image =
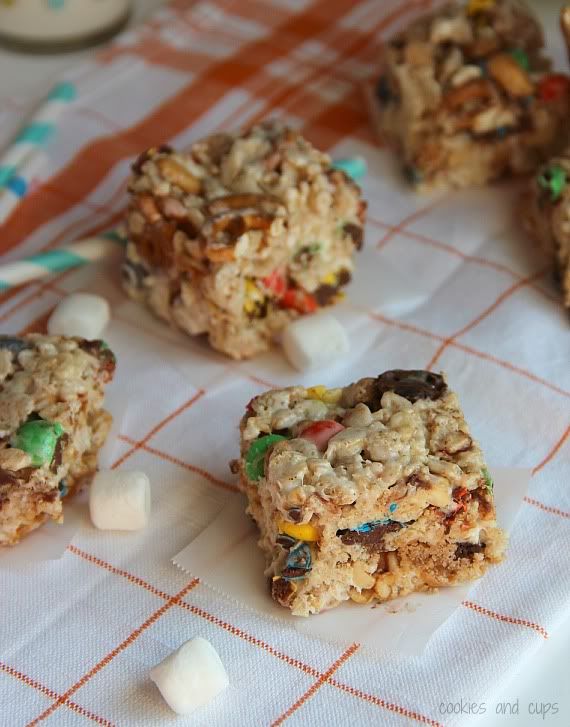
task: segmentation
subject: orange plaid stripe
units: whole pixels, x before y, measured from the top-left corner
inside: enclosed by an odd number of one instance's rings
[[[433,368],[447,347],[452,344],[455,340],[471,330],[480,323],[487,318],[506,300],[516,293],[520,289],[527,286],[543,277],[547,271],[543,269],[513,284],[506,290],[487,308],[470,322],[450,337],[445,339],[426,366],[427,370]]]
[[[548,464],[564,444],[568,438],[570,434],[570,424],[550,451],[545,457],[533,470],[533,475],[537,474],[541,470]]]
[[[367,694],[361,690],[339,682],[332,677],[328,682],[333,686],[353,696],[406,718],[433,727],[444,727],[441,723],[425,716],[413,710],[410,710],[394,703],[388,702],[374,695]]]
[[[326,0],[315,0],[303,11],[294,15],[276,28],[266,37],[246,44],[233,55],[214,64],[138,123],[118,134],[98,139],[87,145],[52,179],[51,186],[59,190],[73,190],[72,201],[55,195],[41,187],[24,199],[4,225],[0,251],[5,252],[12,248],[39,226],[68,210],[71,205],[87,196],[118,161],[136,155],[141,148],[158,144],[187,128],[208,108],[214,106],[227,92],[230,87],[247,87],[247,82],[258,73],[259,67],[285,56],[296,47],[336,22],[352,8],[352,0],[339,0],[332,5]],[[257,63],[250,63],[253,57]]]
[[[467,254],[449,244],[434,239],[427,236],[405,228],[402,228],[397,231],[407,238],[432,247],[464,260],[464,261],[486,267],[508,275],[518,281],[526,279],[506,265],[478,256]],[[551,302],[558,303],[560,299],[534,283],[528,284],[536,291]],[[397,227],[373,218],[368,213],[367,218],[367,223],[385,229],[396,231]]]
[[[129,636],[97,663],[62,695],[57,698],[50,707],[45,710],[37,717],[28,724],[27,727],[32,727],[52,714],[61,706],[66,703],[70,696],[72,695],[88,682],[95,675],[109,664],[115,657],[121,653],[136,641],[140,636],[144,632],[174,606],[178,604],[183,597],[198,584],[198,580],[194,579],[149,616],[142,624],[131,632]]]
[[[416,221],[436,208],[442,201],[442,199],[437,199],[407,216],[397,225],[390,228],[377,244],[379,250],[385,247],[388,242],[400,232],[401,232],[412,222]]]
[[[272,722],[271,727],[278,727],[284,722],[307,701],[312,698],[321,686],[330,679],[330,678],[359,648],[358,644],[354,643],[344,651],[342,655],[333,663],[301,697],[278,718]]]
[[[150,439],[164,427],[178,416],[188,409],[204,395],[205,391],[201,389],[187,401],[153,427],[142,440],[138,441],[123,455],[116,460],[112,465],[112,469],[116,469],[141,448],[145,447]]]
[[[331,678],[332,674],[322,673],[318,670],[283,653],[261,640],[211,614],[199,607],[181,600],[176,605],[226,630],[230,633],[266,651],[277,658],[302,671],[316,678],[319,684],[327,682],[333,686],[385,708],[426,724],[438,726],[440,724],[423,716],[373,696],[347,686]],[[68,546],[69,551],[85,560],[114,574],[127,579],[131,583],[147,590],[168,602],[173,598],[149,584],[141,578],[133,575],[126,571],[115,567],[103,560],[73,546]],[[542,626],[528,620],[501,614],[471,601],[465,600],[462,605],[494,620],[505,623],[530,628],[548,639],[548,633]],[[354,644],[349,648],[358,646]],[[355,652],[356,648],[349,655]]]
[[[44,290],[69,276],[74,270],[68,270],[53,276],[45,281],[32,281],[7,291],[0,295],[0,305],[4,304],[16,296],[27,287],[31,288],[31,293],[0,315],[0,323],[3,323],[19,310],[25,307],[42,294]],[[68,225],[46,245],[42,246],[41,250],[55,247],[64,240],[69,240],[73,231],[81,228],[88,219],[93,219],[94,213],[88,215]],[[83,237],[95,236],[111,228],[124,217],[125,209],[120,210],[108,215],[105,220],[85,230]]]
[[[176,457],[148,445],[148,444],[139,442],[121,434],[117,436],[121,440],[133,445],[138,445],[139,448],[159,458],[199,475],[211,483],[231,492],[239,492],[238,488],[234,485],[219,479],[202,468],[183,461]],[[138,447],[133,447],[133,452]]]
[[[502,622],[529,628],[540,634],[544,639],[548,639],[548,632],[541,626],[528,620],[501,614],[490,609],[485,608],[471,601],[467,600],[462,602],[465,607],[474,611],[481,615],[484,615]]]
[[[278,658],[314,677],[316,681],[308,691],[277,720],[276,724],[280,724],[304,704],[325,682],[346,693],[409,719],[438,727],[442,727],[439,723],[425,716],[401,706],[387,702],[378,697],[367,694],[357,689],[339,682],[331,675],[342,665],[336,662],[326,671],[322,673],[285,654],[283,654],[269,645],[233,626],[222,621],[221,619],[181,600],[172,603],[180,594],[172,597],[147,583],[142,579],[132,575],[78,549],[75,549],[77,555],[97,566],[104,568],[109,572],[125,578],[135,585],[146,589],[165,600],[164,609],[169,604],[181,607],[218,625],[234,635],[256,644]],[[332,106],[323,105],[322,111],[315,110],[314,102],[316,97],[311,93],[306,93],[303,87],[285,85],[280,102],[278,95],[271,94],[269,108],[274,108],[279,105],[300,115],[305,121],[304,129],[307,134],[316,136],[324,134],[325,142],[318,145],[330,146],[343,137],[350,133],[354,136],[357,132],[358,126],[362,125],[363,117],[361,111],[351,109],[354,98],[352,93]],[[461,332],[448,339],[426,331],[414,326],[384,319],[376,314],[370,313],[371,317],[375,317],[388,325],[396,325],[400,328],[414,334],[423,335],[438,341],[442,344],[442,350],[447,346],[451,346],[468,354],[473,355],[492,362],[519,375],[525,376],[529,379],[542,384],[562,395],[569,396],[570,394],[550,382],[544,380],[511,364],[458,343],[454,338],[462,334]],[[278,31],[284,25],[290,28],[292,22],[284,12],[275,26],[271,37],[277,45],[282,42],[285,48],[283,55],[288,53],[301,42],[321,32],[327,31],[329,24],[323,20],[327,15],[327,2],[314,3],[303,14],[309,16],[312,25],[307,27],[306,36],[297,25],[293,25],[294,31],[302,36],[300,40],[297,36],[284,38],[278,37]],[[50,690],[46,696],[54,700],[54,704],[37,718],[32,724],[50,715],[60,706],[64,705],[72,709],[68,695],[74,693],[105,666],[140,635],[142,631],[156,621],[163,614],[161,613],[154,619],[154,614],[137,629],[125,640],[74,685],[64,695],[58,695]],[[245,62],[235,70],[237,78],[242,78],[236,82],[255,96],[267,102],[269,76],[247,67],[243,53],[245,48],[238,51],[238,57]],[[157,428],[140,441],[131,439],[125,435],[120,435],[120,438],[132,445],[132,449],[128,451],[127,456],[139,449],[146,451],[175,463],[199,474],[215,484],[231,489],[230,485],[214,478],[210,474],[191,465],[183,462],[149,446],[148,441],[157,430],[169,422],[158,423]],[[127,146],[130,142],[132,148],[139,143],[139,139],[147,139],[146,134],[154,139],[153,134],[157,133],[158,124],[162,114],[157,111],[138,125],[131,129],[122,131],[121,137],[123,146]],[[533,629],[546,639],[548,635],[546,631],[539,625],[529,621],[508,616],[502,615],[471,602],[467,602],[463,605],[480,614],[498,621]],[[413,215],[403,220],[398,226],[384,225],[388,239],[383,242],[384,244],[398,232],[428,244],[439,245],[443,248],[444,244],[429,239],[405,229],[415,216]],[[358,48],[362,50],[371,39],[372,31],[365,34],[356,34],[344,33],[341,38],[349,43],[358,44]],[[556,454],[560,449],[568,436],[568,429],[561,439],[552,449],[542,462],[535,469],[535,473],[543,468]],[[500,300],[495,301],[493,309],[486,311],[468,325],[469,329],[491,314],[512,292],[505,291],[504,297]],[[527,502],[548,512],[569,518],[569,513],[546,506],[531,498],[526,498]],[[521,279],[517,274],[510,271],[516,281],[516,285],[510,287],[517,289],[525,285],[534,286],[533,281],[526,279]],[[19,224],[31,231],[43,223],[36,217],[25,223],[20,222]],[[322,69],[317,65],[314,70],[316,79],[321,75],[335,76],[329,69]],[[111,159],[115,147],[112,145],[96,147],[97,150],[102,150],[110,156],[106,158]],[[201,59],[198,54],[194,54],[191,60],[185,58],[184,63],[207,63],[206,59]],[[62,201],[62,210],[68,209],[73,203],[73,195],[65,194],[68,198]],[[99,182],[96,174],[92,174],[86,188],[93,189]],[[490,267],[499,265],[491,262],[473,257],[473,262]],[[201,87],[199,83],[195,85],[191,84],[180,93],[195,93],[195,86],[199,91]],[[106,205],[84,205],[88,208],[93,207],[93,211],[99,213],[106,210]],[[222,75],[217,76],[213,74],[211,80],[215,86],[218,81],[222,86],[225,82]],[[43,221],[48,221],[54,215],[62,212],[53,212],[54,207],[45,213]],[[415,2],[405,3],[406,10],[421,6],[426,3]],[[84,716],[95,721],[101,718],[89,714],[77,704],[78,709],[84,710]],[[44,315],[31,324],[32,328],[39,326],[45,319]],[[190,122],[200,113],[195,109],[190,109],[197,115],[188,120],[188,116],[184,119],[185,125]],[[167,417],[168,422],[180,414],[181,411],[177,410]],[[303,108],[309,101],[311,105],[309,114],[302,113]],[[348,56],[360,51],[354,49],[352,45],[348,45]],[[90,155],[96,153],[94,148],[84,157],[89,163],[92,159]],[[60,197],[58,184],[51,190]],[[35,688],[41,691],[40,683],[29,683]],[[221,73],[225,62],[221,62],[216,66]],[[55,286],[46,285],[42,290],[55,289]],[[257,382],[265,386],[271,385],[257,378]],[[34,300],[42,286],[40,285],[31,299]],[[354,651],[345,657],[346,651],[341,658],[345,660],[351,656]],[[159,49],[157,58],[167,51]],[[255,6],[259,11],[263,6],[263,2]],[[425,210],[419,210],[415,215],[425,214]],[[12,233],[18,229],[17,225],[11,229]],[[227,6],[236,7],[234,3],[227,3]],[[110,724],[105,719],[99,724]],[[174,122],[171,122],[169,129],[174,127]],[[79,196],[75,203],[81,204]],[[275,85],[275,79],[271,79],[271,83]],[[248,7],[254,3],[247,2]],[[88,149],[96,146],[90,144]],[[230,79],[229,73],[225,81]],[[131,154],[130,149],[125,155]],[[176,61],[182,63],[182,58]],[[262,110],[261,115],[267,113]],[[339,118],[344,114],[346,118]],[[248,377],[255,380],[255,376]],[[63,169],[62,174],[68,171]],[[461,256],[460,251],[455,252]],[[470,256],[464,257],[471,260]],[[332,111],[333,107],[337,112]],[[278,53],[273,57],[278,57]],[[226,92],[226,87],[222,94]],[[182,410],[187,405],[183,405]]]
[[[560,509],[545,505],[537,500],[526,495],[523,499],[527,503],[544,511],[570,520],[570,512],[566,512]]]
[[[454,340],[449,342],[449,346],[453,347],[479,358],[486,360],[520,375],[542,385],[560,395],[570,398],[570,392],[560,388],[550,382],[535,375],[528,371],[496,357]],[[389,326],[443,343],[447,340],[445,337],[409,323],[388,318],[383,315],[367,309],[362,309],[372,319]]]
[[[26,685],[38,691],[47,697],[55,700],[61,698],[56,692],[50,689],[16,669],[0,661],[0,671],[16,679]],[[94,722],[102,727],[114,727],[113,723],[106,719],[97,715],[81,706],[72,700],[65,700],[62,704],[77,714],[86,718]]]
[[[324,683],[326,682],[338,689],[350,695],[364,700],[381,708],[401,715],[418,722],[436,727],[442,727],[439,723],[414,711],[353,688],[332,678],[332,674],[327,677],[326,674],[280,651],[264,641],[227,622],[199,607],[180,599],[175,605],[225,630],[229,633],[263,650],[293,667],[298,669]],[[71,546],[68,550],[91,563],[103,568],[116,575],[124,577],[130,582],[152,592],[158,596],[161,592],[141,579],[98,558]],[[163,598],[171,600],[166,593]]]

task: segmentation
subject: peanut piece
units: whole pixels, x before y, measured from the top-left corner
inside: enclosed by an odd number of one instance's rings
[[[460,431],[452,432],[447,434],[443,442],[443,449],[449,454],[454,454],[468,450],[472,444],[472,439],[467,433]]]
[[[139,209],[147,221],[152,224],[159,221],[162,217],[153,197],[150,195],[140,195],[137,200]]]
[[[371,574],[366,571],[364,562],[358,561],[354,563],[352,571],[353,585],[362,589],[369,589],[373,587],[375,583],[375,578]]]
[[[352,601],[359,604],[366,604],[370,602],[374,599],[375,595],[374,590],[370,589],[370,590],[359,591],[352,587],[349,591],[349,596]]]
[[[443,100],[443,105],[446,109],[455,110],[467,103],[476,100],[489,102],[495,99],[495,90],[492,84],[486,79],[478,79],[462,85],[455,88],[446,94]]]
[[[201,182],[183,166],[173,159],[169,157],[162,157],[156,162],[162,176],[169,182],[176,185],[189,194],[198,194],[201,188]]]
[[[394,578],[391,574],[387,574],[389,575],[384,575],[377,579],[374,587],[374,591],[379,600],[385,600],[389,598],[391,594],[392,590],[392,586]]]
[[[413,41],[406,46],[404,52],[405,58],[405,62],[414,66],[429,66],[432,61],[432,47],[430,43],[428,43],[417,41]]]
[[[490,59],[487,66],[489,75],[512,97],[526,97],[534,94],[534,86],[527,73],[516,61],[511,55],[500,53]]]
[[[399,570],[399,564],[397,556],[395,552],[391,551],[386,554],[389,572],[394,573]]]
[[[465,65],[457,70],[453,75],[450,82],[453,87],[458,87],[477,79],[481,78],[482,72],[478,66],[472,65]]]

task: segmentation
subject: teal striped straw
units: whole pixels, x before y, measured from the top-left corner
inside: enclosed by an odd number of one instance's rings
[[[86,239],[61,248],[46,251],[36,254],[17,262],[0,266],[0,293],[29,281],[44,277],[50,274],[66,271],[89,263],[101,260],[115,254],[123,248],[125,241],[117,232],[112,231],[99,236]]]
[[[54,86],[37,112],[19,132],[0,160],[0,222],[6,219],[17,204],[29,191],[30,185],[46,158],[42,151],[56,132],[59,119],[71,102],[77,99],[77,90],[75,84],[69,81],[64,81]]]

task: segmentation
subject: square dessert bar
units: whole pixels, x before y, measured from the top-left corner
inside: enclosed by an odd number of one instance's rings
[[[492,484],[480,447],[471,435],[455,394],[450,391],[443,376],[430,372],[393,370],[339,389],[293,387],[270,391],[252,399],[241,422],[241,456],[232,469],[240,474],[240,487],[248,497],[248,511],[260,530],[259,544],[265,554],[273,599],[301,617],[330,608],[349,599],[358,603],[384,601],[416,591],[427,591],[480,577],[491,564],[502,560],[506,539],[496,523]]]
[[[448,3],[431,15],[418,19],[386,45],[382,74],[374,93],[370,93],[372,115],[381,135],[395,147],[401,158],[405,175],[418,191],[480,185],[503,176],[531,171],[560,145],[561,134],[566,127],[570,105],[569,80],[565,75],[548,73],[550,64],[542,52],[544,42],[540,24],[518,0],[472,0],[466,5]]]
[[[530,182],[522,197],[521,212],[523,222],[529,234],[543,249],[553,262],[562,293],[564,305],[570,309],[570,146],[562,154],[554,157],[542,167]]]
[[[131,202],[127,220],[127,256],[123,268],[124,286],[131,297],[145,302],[157,315],[190,334],[207,334],[212,346],[235,359],[246,358],[269,348],[272,337],[294,318],[335,302],[341,297],[340,289],[349,282],[353,268],[353,253],[362,246],[366,204],[361,199],[360,190],[343,171],[332,168],[330,158],[316,149],[297,132],[268,122],[239,135],[217,134],[196,143],[185,153],[177,153],[165,146],[145,152],[135,163],[130,184]]]
[[[62,501],[81,486],[82,482],[96,471],[96,455],[106,438],[113,418],[103,408],[103,386],[112,379],[115,367],[115,357],[104,342],[33,334],[21,337],[0,336],[0,546],[14,544],[48,519],[63,521]]]

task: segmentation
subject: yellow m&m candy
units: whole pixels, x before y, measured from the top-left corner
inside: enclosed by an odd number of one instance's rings
[[[474,15],[480,12],[483,12],[493,7],[495,3],[495,0],[469,0],[467,7],[467,13],[470,15]]]
[[[308,542],[314,542],[318,540],[319,536],[319,532],[317,528],[309,523],[305,524],[296,524],[281,519],[278,524],[279,531],[297,540]]]

